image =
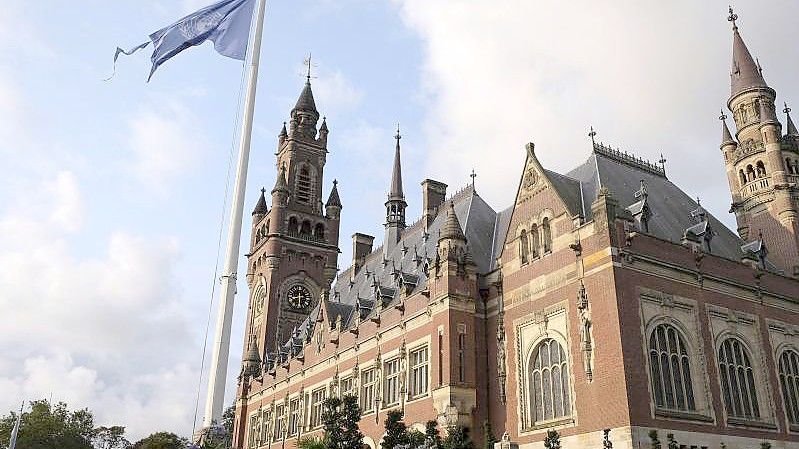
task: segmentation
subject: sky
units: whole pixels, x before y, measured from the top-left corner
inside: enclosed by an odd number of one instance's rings
[[[94,410],[98,425],[126,425],[131,441],[163,429],[188,436],[192,428],[214,272],[240,101],[243,63],[217,55],[209,44],[186,51],[161,66],[148,84],[149,51],[121,58],[111,81],[113,49],[145,42],[148,34],[209,3],[205,0],[28,1],[0,0],[0,180],[0,413],[17,408],[21,400],[47,398]],[[729,95],[731,34],[726,2],[678,0],[672,2],[495,0],[273,0],[267,6],[245,215],[244,250],[249,236],[249,214],[260,188],[274,185],[276,137],[303,85],[304,59],[312,53],[315,102],[331,128],[323,189],[325,197],[336,177],[343,205],[339,267],[344,270],[351,262],[350,234],[362,232],[382,238],[383,203],[389,182],[396,124],[401,123],[403,172],[410,222],[421,214],[419,182],[429,177],[449,184],[451,193],[466,185],[474,167],[478,192],[497,210],[510,205],[521,173],[525,142],[535,142],[537,155],[546,168],[564,172],[589,157],[589,126],[596,128],[598,140],[654,161],[665,155],[667,176],[734,229],[722,157],[719,114]],[[799,2],[770,0],[735,4],[743,37],[764,68],[764,78],[778,91],[778,101],[799,104],[799,87],[790,82],[799,68],[799,50],[792,32]],[[246,286],[241,283],[235,309],[227,401],[232,404],[242,345]],[[201,386],[200,421],[206,388]]]

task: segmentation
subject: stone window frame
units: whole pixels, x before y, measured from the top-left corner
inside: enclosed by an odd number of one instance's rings
[[[799,325],[792,324],[777,320],[766,318],[766,324],[768,329],[769,343],[773,351],[772,356],[774,364],[773,369],[776,375],[779,390],[779,395],[782,402],[782,415],[785,420],[787,431],[792,434],[799,433],[799,424],[795,424],[791,423],[788,412],[787,405],[782,389],[782,381],[780,377],[780,358],[785,351],[792,350],[799,353]],[[789,310],[795,314],[795,310]]]
[[[430,391],[431,381],[430,377],[431,373],[430,367],[431,359],[430,346],[426,343],[413,348],[408,351],[408,377],[408,400],[413,400],[428,396]],[[414,364],[413,355],[424,351],[424,361]],[[424,390],[419,392],[417,382],[421,381],[424,385]],[[416,372],[423,370],[423,376],[416,376]]]
[[[260,436],[259,427],[261,415],[259,411],[255,411],[250,413],[247,420],[247,448],[257,448],[260,444],[259,438]]]
[[[781,394],[786,422],[791,430],[795,432],[799,429],[799,348],[793,345],[783,345],[783,347],[776,351],[775,362],[777,366],[777,376],[780,386]],[[793,387],[793,393],[792,397],[788,397],[789,392],[786,388],[784,378],[790,375],[783,373],[782,366],[782,358],[789,353],[793,353],[795,357],[796,361],[793,368],[793,373],[789,373],[792,378]]]
[[[308,425],[311,430],[319,428],[324,424],[322,418],[324,411],[324,402],[327,398],[328,394],[326,386],[322,385],[321,387],[312,389],[310,394],[309,407],[309,420]],[[315,396],[321,393],[321,398],[315,397]]]
[[[281,401],[275,405],[275,409],[272,442],[273,443],[279,442],[288,436],[286,433],[287,429],[287,411],[288,407],[286,401]]]
[[[776,430],[776,404],[774,403],[769,373],[773,368],[768,365],[765,359],[764,344],[760,330],[760,323],[757,316],[741,311],[710,304],[706,305],[713,338],[713,363],[716,383],[722,396],[720,397],[724,420],[729,426]],[[743,343],[750,356],[758,402],[760,418],[752,420],[730,416],[724,401],[718,355],[721,344],[729,337],[734,337]]]
[[[520,435],[527,435],[549,429],[558,429],[576,425],[577,417],[577,411],[574,405],[576,401],[574,359],[571,350],[568,313],[564,302],[527,315],[514,321],[517,371],[516,394],[519,399],[517,405],[517,424]],[[557,341],[563,348],[566,355],[569,372],[569,392],[572,403],[571,412],[569,416],[550,421],[534,422],[531,419],[529,395],[530,375],[528,368],[531,356],[540,343],[547,338],[551,338]],[[534,335],[527,342],[526,335]]]
[[[717,348],[717,364],[725,366],[725,373],[729,370],[735,371],[735,374],[724,375],[720,372],[719,378],[721,385],[722,401],[725,407],[728,417],[750,421],[759,421],[761,417],[761,400],[758,396],[758,390],[756,386],[757,365],[751,362],[754,358],[751,350],[743,339],[734,335],[729,335],[719,341]],[[751,415],[744,414],[740,415],[730,408],[751,409]],[[739,370],[744,370],[743,378],[737,374]],[[729,405],[727,399],[728,394],[731,398]],[[732,397],[734,393],[738,393],[737,397]],[[741,360],[735,360],[740,356]]]
[[[681,413],[697,413],[694,389],[694,372],[698,361],[694,355],[696,351],[689,342],[688,335],[681,327],[679,322],[670,322],[662,320],[652,327],[647,337],[647,351],[649,358],[650,392],[654,400],[655,409],[668,413],[672,412]],[[657,335],[658,329],[664,329],[664,340],[669,347],[664,349],[660,347],[653,348],[652,341],[661,342]],[[662,397],[664,402],[668,403],[668,389],[673,392],[674,407],[670,407],[666,404],[660,405],[655,397]],[[652,358],[652,351],[657,353],[657,367],[661,378],[658,383],[653,377],[655,368]],[[667,385],[663,372],[664,363],[661,359],[666,354],[669,380]],[[677,348],[670,348],[669,329],[673,329]],[[684,407],[680,408],[677,404],[679,400],[677,391],[678,387],[682,390]],[[673,357],[677,357],[676,368],[679,374],[680,379],[674,379],[673,373],[675,368]],[[688,383],[685,382],[686,378],[686,362],[687,366]],[[656,391],[656,386],[660,384],[660,389]]]
[[[348,374],[341,377],[339,384],[339,390],[341,394],[342,398],[347,395],[352,395],[357,398],[359,397],[358,392],[357,376],[352,374]],[[350,383],[349,388],[345,388],[346,383]]]
[[[271,405],[261,410],[261,423],[262,421],[260,440],[262,445],[269,445],[271,441],[271,434],[273,421],[272,417],[273,413],[272,407]]]
[[[566,371],[566,378],[568,383],[565,394],[568,396],[564,402],[561,396],[564,407],[563,413],[556,417],[553,402],[552,418],[536,420],[537,411],[532,409],[535,405],[532,398],[533,388],[529,388],[527,395],[525,397],[529,412],[529,423],[533,426],[548,426],[552,423],[558,423],[570,419],[573,413],[573,399],[572,392],[573,388],[570,369],[571,359],[568,355],[567,349],[564,349],[564,343],[557,338],[551,336],[540,339],[530,348],[529,353],[526,357],[527,361],[525,368],[527,372],[525,377],[528,386],[532,384],[536,374],[541,374],[542,385],[544,380],[543,371],[548,370],[552,395],[549,399],[554,402],[554,377],[552,374],[553,368],[559,368],[558,380],[562,382],[564,368]],[[556,344],[565,359],[554,364],[550,359],[547,365],[543,366],[539,369],[531,366],[536,358],[540,353],[540,348],[545,344],[551,347],[552,343]],[[561,390],[563,390],[563,386],[561,382]],[[547,352],[552,353],[548,348]],[[568,410],[564,409],[568,406]]]
[[[291,437],[299,435],[302,430],[303,397],[298,395],[289,399],[288,403],[286,433],[287,437],[291,436]],[[296,408],[294,408],[294,404],[296,404]]]
[[[402,384],[402,365],[400,356],[394,356],[385,360],[382,365],[383,369],[382,376],[382,405],[384,409],[400,403],[402,394],[401,390]]]
[[[362,415],[367,415],[375,412],[377,408],[375,402],[376,394],[379,387],[378,368],[371,366],[360,371],[359,376],[359,404],[363,412]],[[368,374],[372,375],[368,383],[364,380]],[[370,394],[366,395],[367,389],[370,388]]]
[[[700,319],[700,308],[695,300],[645,288],[640,288],[641,340],[642,356],[645,364],[644,368],[647,381],[647,390],[651,417],[679,421],[690,421],[694,423],[712,425],[715,421],[715,417],[709,376]],[[693,393],[696,411],[683,411],[657,406],[654,397],[654,389],[649,344],[652,333],[661,324],[673,325],[681,334],[688,351]]]

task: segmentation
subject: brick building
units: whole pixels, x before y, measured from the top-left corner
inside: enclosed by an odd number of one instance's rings
[[[327,124],[319,118],[309,81],[278,138],[277,179],[268,208],[264,190],[254,211],[247,278],[250,289],[244,355],[236,405],[234,448],[293,447],[302,435],[320,435],[322,400],[331,395],[355,394],[363,410],[361,428],[371,449],[379,445],[387,410],[403,409],[407,423],[417,427],[434,418],[443,426],[469,426],[474,440],[481,440],[483,423],[489,421],[504,446],[541,447],[547,429],[559,430],[564,447],[597,447],[605,428],[616,448],[649,447],[649,429],[672,433],[685,447],[752,448],[767,440],[775,447],[799,447],[799,191],[799,134],[786,110],[785,134],[775,112],[775,95],[742,40],[733,13],[733,66],[729,106],[735,122],[735,138],[723,121],[721,150],[727,171],[738,228],[734,234],[668,178],[663,167],[595,142],[585,162],[564,175],[542,167],[530,142],[513,205],[495,210],[469,185],[447,198],[447,185],[430,179],[422,181],[423,209],[417,222],[407,223],[399,136],[398,132],[382,247],[373,247],[374,237],[357,233],[352,236],[353,258],[348,269],[337,270],[342,205],[335,182],[322,208],[322,179],[327,152]]]

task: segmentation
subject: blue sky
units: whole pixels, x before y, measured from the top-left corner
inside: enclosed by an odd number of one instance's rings
[[[0,409],[13,409],[19,400],[51,396],[96,410],[100,423],[128,425],[133,438],[164,429],[189,434],[229,156],[234,136],[242,63],[216,55],[210,45],[188,50],[161,66],[148,85],[149,50],[119,60],[116,77],[108,83],[114,47],[142,43],[151,32],[208,3],[204,0],[49,1],[2,0],[0,77],[0,308]],[[268,2],[247,198],[247,218],[261,186],[273,186],[276,137],[303,84],[303,59],[313,53],[315,102],[331,128],[324,191],[338,178],[343,206],[340,268],[350,265],[350,235],[357,231],[382,237],[383,200],[388,184],[396,122],[403,130],[403,172],[411,220],[420,215],[419,182],[428,176],[446,182],[453,190],[466,184],[471,167],[476,167],[478,191],[496,208],[505,208],[513,198],[527,141],[533,141],[545,166],[563,172],[588,157],[588,126],[596,127],[599,139],[653,160],[665,152],[669,176],[730,226],[729,195],[718,145],[721,136],[717,114],[729,95],[730,35],[725,3],[680,1],[661,4],[531,1],[309,0]],[[766,79],[778,92],[778,99],[799,104],[799,92],[792,82],[799,60],[790,18],[799,13],[799,4],[787,1],[745,2],[737,5],[743,37],[763,64]],[[237,301],[230,385],[238,369],[245,301]]]

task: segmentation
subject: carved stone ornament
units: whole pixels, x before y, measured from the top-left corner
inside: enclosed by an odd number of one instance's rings
[[[532,167],[528,167],[524,175],[523,182],[523,187],[526,189],[531,189],[535,184],[536,186],[539,176],[538,172]]]

